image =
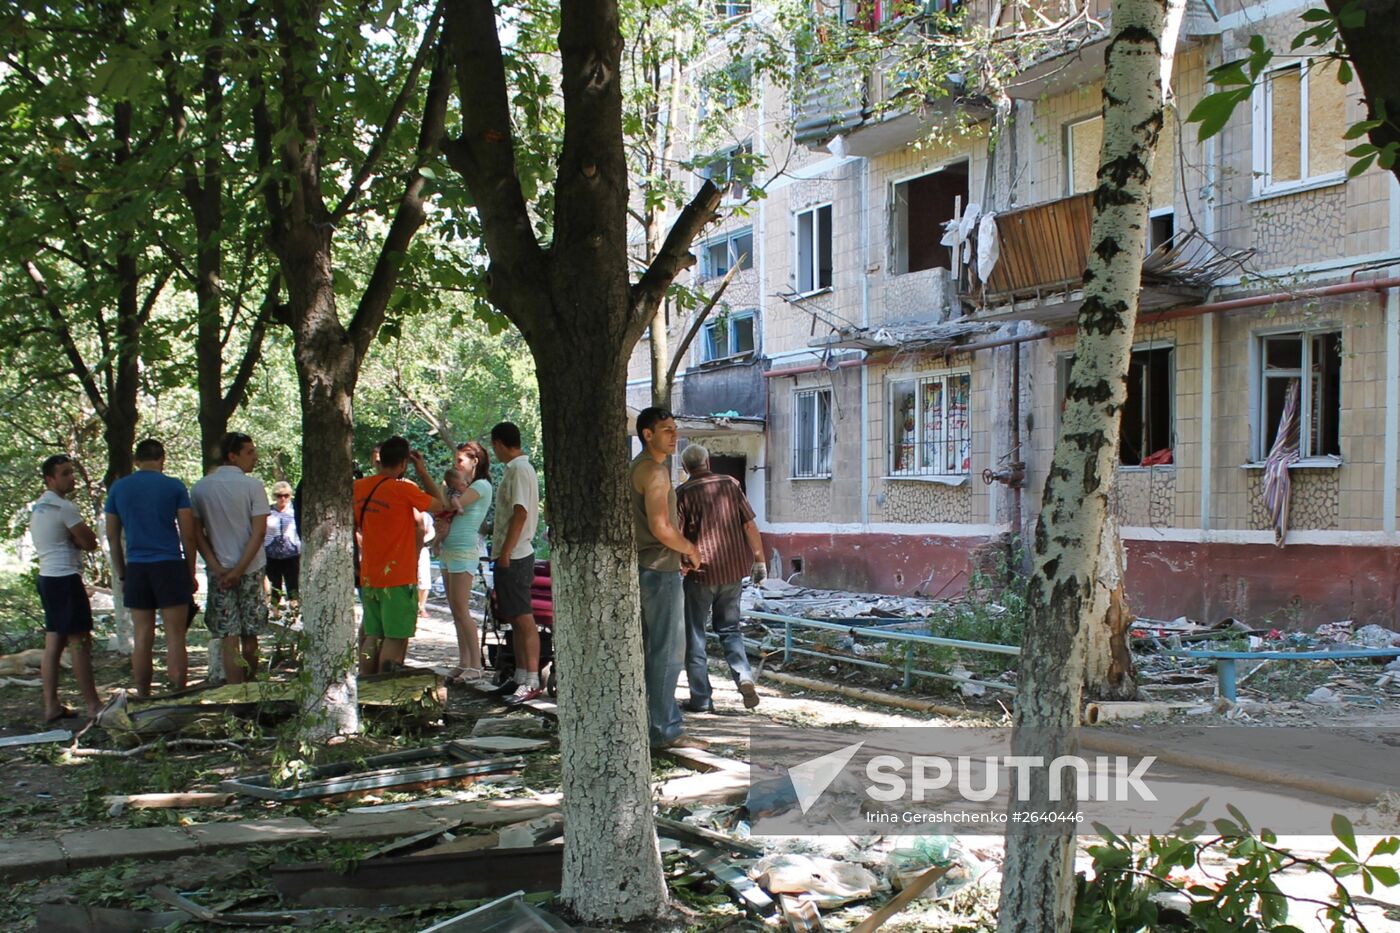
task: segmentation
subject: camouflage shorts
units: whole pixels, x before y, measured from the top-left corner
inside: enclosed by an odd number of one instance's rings
[[[206,624],[211,634],[220,637],[253,637],[263,634],[268,620],[268,607],[264,592],[265,570],[260,569],[244,573],[235,586],[226,590],[220,589],[217,578],[211,575],[208,579],[208,599],[205,616]]]

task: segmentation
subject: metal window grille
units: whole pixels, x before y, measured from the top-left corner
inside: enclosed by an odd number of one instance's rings
[[[890,383],[890,475],[895,476],[953,476],[970,474],[971,468],[970,391],[970,373],[951,373]]]
[[[828,388],[796,392],[794,398],[794,437],[793,476],[797,478],[831,477],[832,441],[831,392]]]

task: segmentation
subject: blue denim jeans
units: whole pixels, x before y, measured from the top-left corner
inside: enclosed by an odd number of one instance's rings
[[[742,583],[711,586],[693,583],[687,579],[684,584],[686,630],[687,634],[685,665],[692,707],[704,707],[712,701],[712,690],[707,669],[706,628],[712,617],[714,630],[718,636],[728,665],[736,684],[753,678],[743,641],[740,608]]]
[[[653,747],[665,744],[680,735],[682,730],[681,712],[675,696],[684,655],[683,625],[684,603],[681,574],[674,571],[655,571],[639,567],[639,581],[649,733],[649,742]]]

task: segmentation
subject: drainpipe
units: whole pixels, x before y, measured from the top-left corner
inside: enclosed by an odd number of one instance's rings
[[[870,323],[869,291],[870,257],[869,186],[870,173],[869,160],[861,156],[859,177],[860,191],[859,198],[861,222],[860,232],[861,242],[861,328],[868,328]],[[860,492],[859,521],[863,526],[869,524],[870,471],[869,466],[869,367],[862,364],[860,387]]]
[[[1021,363],[1022,345],[1011,347],[1012,357],[1011,434],[1010,438],[1012,459],[1010,466],[1013,479],[1009,484],[1012,491],[1012,506],[1011,519],[1015,537],[1023,540],[1022,490],[1024,485],[1025,465],[1022,448],[1020,402],[1021,384]]]

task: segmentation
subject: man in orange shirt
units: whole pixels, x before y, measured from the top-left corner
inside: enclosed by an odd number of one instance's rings
[[[415,634],[418,613],[417,598],[418,550],[416,512],[444,511],[447,507],[443,494],[432,478],[420,453],[411,450],[408,440],[395,435],[380,445],[377,474],[357,480],[354,485],[356,539],[360,545],[360,588],[363,613],[359,672],[366,675],[404,665],[408,640]],[[403,477],[410,461],[428,493]]]

